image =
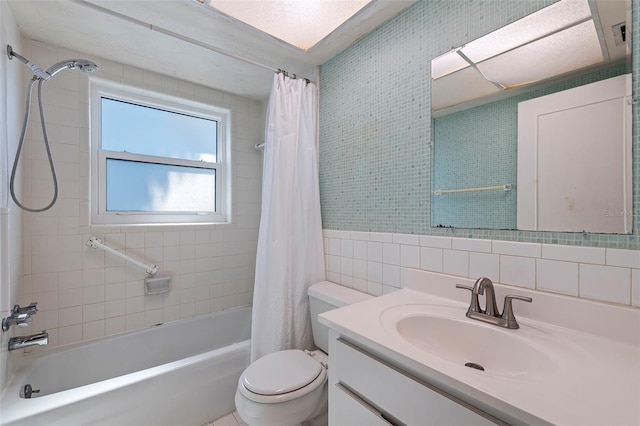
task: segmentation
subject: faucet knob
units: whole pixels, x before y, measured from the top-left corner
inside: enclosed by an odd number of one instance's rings
[[[12,325],[17,325],[21,327],[26,327],[28,323],[32,321],[32,315],[36,314],[38,311],[36,307],[37,302],[32,302],[29,306],[21,307],[17,304],[12,308],[11,313],[8,317],[2,319],[2,331],[8,331]]]
[[[482,312],[482,311],[479,306],[478,294],[475,292],[473,287],[468,286],[460,284],[456,284],[456,288],[461,289],[469,290],[471,293],[471,300],[470,305],[467,312],[467,316],[470,312]]]
[[[31,302],[28,306],[24,307],[20,307],[19,305],[15,305],[12,311],[16,314],[22,314],[33,315],[37,313],[38,311],[37,306],[37,302]]]
[[[512,301],[517,300],[523,301],[531,303],[533,298],[517,295],[506,295],[504,301],[504,305],[503,312],[501,316],[502,319],[506,320],[508,329],[514,329],[520,328],[517,322],[513,312]]]

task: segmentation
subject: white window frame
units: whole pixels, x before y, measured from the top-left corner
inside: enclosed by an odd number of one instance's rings
[[[91,148],[90,221],[91,225],[195,224],[203,223],[218,224],[231,222],[231,207],[230,144],[231,114],[230,110],[161,93],[98,78],[90,77],[90,104]],[[168,111],[217,121],[217,150],[215,163],[204,162],[111,151],[101,149],[101,101],[102,97]],[[162,164],[215,169],[216,181],[216,212],[178,212],[174,213],[160,212],[115,212],[106,210],[106,159],[120,159]]]

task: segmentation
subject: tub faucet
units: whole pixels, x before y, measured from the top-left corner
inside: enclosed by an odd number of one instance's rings
[[[482,277],[477,279],[473,287],[457,284],[456,287],[462,289],[470,290],[472,294],[471,302],[466,314],[467,317],[499,326],[511,329],[517,329],[519,326],[513,313],[512,300],[519,300],[529,302],[533,300],[529,297],[514,295],[505,295],[503,311],[501,315],[496,305],[495,294],[493,284],[489,278]],[[480,309],[478,296],[485,294],[486,303],[484,310]]]
[[[25,307],[21,307],[18,305],[14,305],[10,315],[2,320],[2,330],[7,332],[12,325],[17,325],[20,327],[24,327],[28,325],[28,323],[32,321],[32,315],[36,314],[38,311],[36,307],[38,302],[32,302],[31,304]]]
[[[32,335],[15,337],[9,339],[8,350],[11,351],[19,349],[23,349],[28,347],[37,345],[40,346],[44,346],[48,344],[48,333],[44,331]]]

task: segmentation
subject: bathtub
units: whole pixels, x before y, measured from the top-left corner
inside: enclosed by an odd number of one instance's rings
[[[235,390],[240,374],[249,364],[250,352],[249,345],[251,313],[250,308],[242,308],[175,322],[75,345],[34,352],[23,357],[0,399],[0,425],[17,425],[133,425],[187,425],[198,426],[233,411]],[[23,398],[23,388],[27,384],[40,391],[29,399]]]

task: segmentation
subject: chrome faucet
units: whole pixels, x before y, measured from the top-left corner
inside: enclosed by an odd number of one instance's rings
[[[519,300],[529,302],[533,300],[529,297],[514,295],[509,295],[505,296],[503,310],[502,314],[499,313],[496,302],[493,284],[489,278],[481,277],[476,280],[473,287],[457,284],[455,288],[465,289],[472,292],[471,302],[466,314],[467,317],[499,326],[511,329],[517,329],[519,326],[513,313],[512,300]],[[485,295],[485,310],[480,308],[478,295]]]
[[[480,277],[475,283],[472,289],[472,293],[478,295],[483,295],[486,291],[485,302],[485,314],[494,317],[499,316],[499,312],[497,306],[495,298],[495,293],[492,281],[488,278],[484,277]]]
[[[44,346],[48,344],[48,333],[44,331],[32,335],[15,337],[9,339],[8,350],[11,351],[19,349],[23,349],[28,347],[37,345],[40,346]]]
[[[2,331],[8,331],[12,325],[17,325],[20,327],[26,327],[28,323],[32,321],[32,316],[38,312],[37,307],[37,302],[33,302],[26,307],[21,307],[16,304],[13,308],[10,315],[2,320]]]

